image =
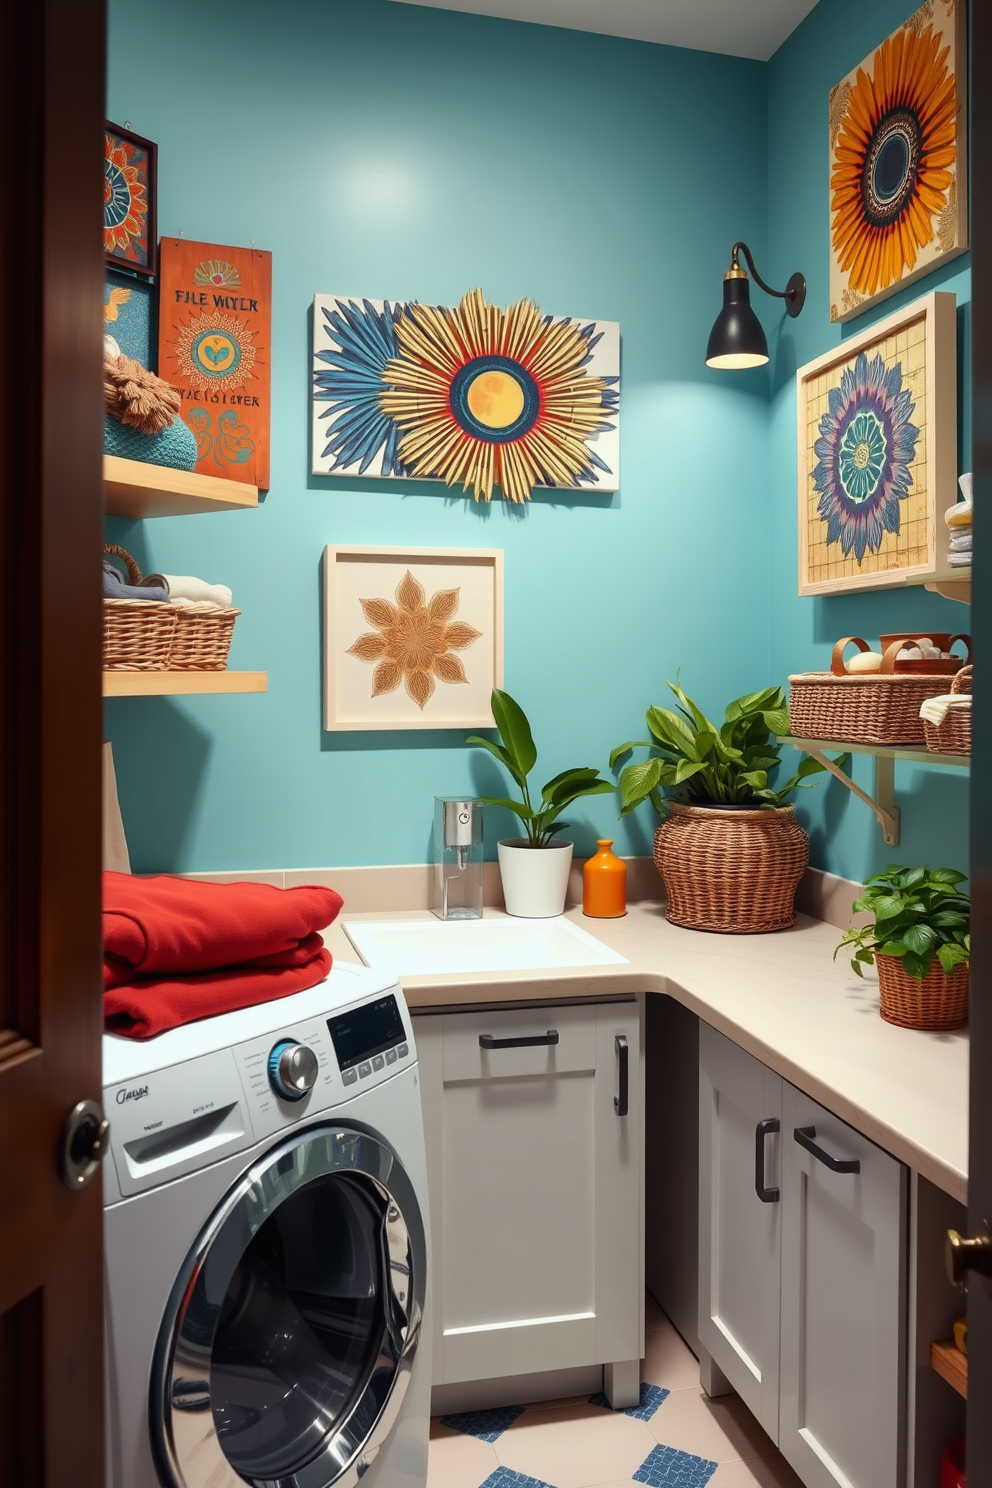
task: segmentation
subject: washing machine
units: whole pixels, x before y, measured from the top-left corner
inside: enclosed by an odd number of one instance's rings
[[[430,1393],[427,1178],[416,1051],[409,1014],[399,987],[385,974],[337,963],[326,981],[304,993],[175,1029],[145,1043],[109,1036],[104,1039],[104,1102],[112,1127],[104,1168],[107,1289],[108,1485],[119,1488],[350,1488],[362,1477],[367,1488],[423,1488],[426,1478]]]

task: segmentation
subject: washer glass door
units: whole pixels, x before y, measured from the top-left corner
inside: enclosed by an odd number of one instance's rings
[[[160,1390],[163,1428],[159,1454],[180,1488],[275,1482],[290,1488],[326,1488],[358,1477],[379,1447],[402,1399],[419,1333],[423,1291],[423,1229],[416,1201],[405,1172],[391,1151],[369,1134],[324,1126],[282,1143],[246,1173],[205,1229],[173,1294],[174,1316],[165,1318],[160,1343],[163,1367],[152,1397]]]

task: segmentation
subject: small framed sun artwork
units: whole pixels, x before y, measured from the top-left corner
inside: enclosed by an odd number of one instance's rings
[[[502,309],[474,290],[455,307],[317,294],[313,309],[312,468],[313,475],[437,480],[487,503],[496,492],[512,503],[524,503],[540,488],[607,493],[619,490],[619,410],[620,336],[618,323],[547,314],[528,298]]]
[[[830,91],[829,104],[830,313],[832,321],[846,321],[960,253],[968,247],[966,57],[967,5],[964,0],[928,0]]]
[[[961,577],[949,564],[949,534],[942,514],[956,499],[957,452],[955,295],[940,291],[929,294],[798,370],[799,593],[806,596],[954,580]]]
[[[494,549],[455,549],[328,545],[323,553],[324,627],[324,727],[327,731],[492,728],[491,691],[503,684],[503,550]]]
[[[156,174],[157,148],[155,144],[130,130],[107,122],[104,133],[104,256],[108,265],[150,277],[155,277],[157,244],[156,225]]]

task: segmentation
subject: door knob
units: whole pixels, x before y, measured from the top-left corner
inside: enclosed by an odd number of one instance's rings
[[[952,1285],[960,1290],[967,1290],[969,1272],[973,1272],[981,1278],[986,1291],[992,1293],[992,1243],[988,1231],[988,1226],[984,1223],[981,1234],[974,1237],[965,1237],[953,1228],[947,1231],[945,1243],[945,1267],[948,1278]]]
[[[84,1188],[96,1174],[106,1151],[110,1125],[99,1105],[90,1099],[76,1104],[68,1116],[60,1142],[59,1159],[60,1174],[65,1185],[74,1191]]]

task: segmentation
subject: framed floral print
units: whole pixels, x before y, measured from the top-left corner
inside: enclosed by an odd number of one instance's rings
[[[157,148],[154,143],[126,129],[108,122],[105,126],[104,155],[104,244],[105,258],[108,264],[151,277],[156,275],[156,232]]]
[[[833,321],[848,320],[968,248],[968,224],[966,0],[927,0],[896,30],[831,90],[829,103],[830,315]]]
[[[949,564],[949,536],[942,512],[956,500],[957,452],[955,295],[935,291],[799,369],[797,374],[799,510],[799,594],[806,595],[877,589],[961,578]]]
[[[491,691],[503,683],[503,550],[375,547],[332,545],[324,549],[324,729],[329,730],[492,728]]]

